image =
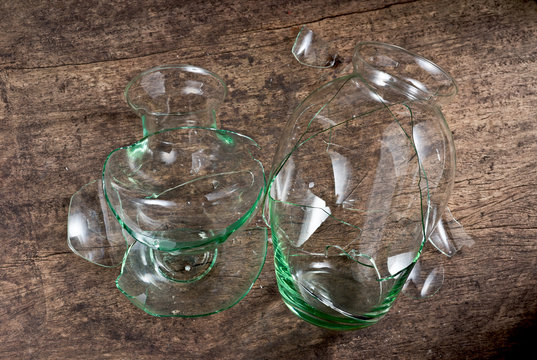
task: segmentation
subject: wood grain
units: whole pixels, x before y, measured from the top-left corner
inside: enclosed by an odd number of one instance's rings
[[[175,1],[46,1],[5,1],[0,4],[0,215],[0,359],[182,358],[255,359],[501,358],[515,357],[531,347],[537,323],[537,29],[537,4],[533,1],[378,1]],[[292,110],[305,95],[326,80],[348,70],[354,44],[360,40],[376,40],[397,44],[429,57],[453,74],[459,85],[459,95],[443,109],[455,138],[458,164],[456,186],[449,206],[475,242],[446,264],[446,281],[439,294],[421,302],[402,296],[384,319],[374,326],[357,332],[337,333],[316,328],[296,318],[281,301],[275,282],[272,249],[262,274],[249,295],[236,306],[220,314],[200,319],[155,319],[136,308],[114,287],[118,269],[100,269],[69,252],[66,243],[66,221],[70,196],[85,183],[97,177],[108,151],[140,138],[141,124],[128,108],[121,94],[128,80],[145,68],[165,63],[192,63],[223,75],[230,88],[229,98],[219,113],[223,127],[251,135],[264,148],[263,162],[268,169],[282,128]],[[336,69],[324,71],[301,67],[290,54],[293,38],[304,23],[337,46],[342,61]]]

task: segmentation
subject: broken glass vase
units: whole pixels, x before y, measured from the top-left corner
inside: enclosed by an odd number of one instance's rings
[[[128,83],[124,92],[125,99],[129,107],[142,119],[142,132],[144,136],[163,130],[184,126],[193,126],[218,128],[216,110],[226,98],[227,86],[219,76],[205,69],[191,65],[161,65],[141,72]],[[100,179],[91,181],[74,194],[71,199],[68,217],[68,245],[72,251],[89,261],[98,265],[109,267],[120,265],[129,244],[132,240],[121,228],[110,212],[102,194],[102,183]]]
[[[286,305],[298,316],[316,325],[330,329],[345,330],[361,328],[375,323],[388,312],[420,256],[423,246],[445,209],[453,186],[455,166],[455,151],[451,134],[439,105],[456,93],[456,84],[449,74],[427,59],[396,46],[366,41],[357,45],[353,59],[355,72],[331,81],[313,92],[297,107],[286,126],[274,159],[269,182],[268,209],[275,254],[276,276],[280,292]]]
[[[152,315],[163,316],[199,316],[218,312],[234,304],[248,292],[260,271],[266,255],[266,234],[262,231],[248,228],[248,223],[256,211],[264,193],[265,179],[263,167],[257,157],[260,148],[250,138],[230,131],[206,128],[183,127],[156,132],[127,147],[116,149],[110,153],[103,167],[103,192],[110,209],[121,225],[135,241],[128,250],[123,261],[122,271],[116,283],[118,287],[133,303]]]

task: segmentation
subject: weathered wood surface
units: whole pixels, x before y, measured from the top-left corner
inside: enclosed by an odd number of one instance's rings
[[[292,1],[124,1],[49,1],[1,1],[0,6],[0,242],[0,359],[97,358],[348,359],[361,358],[498,358],[515,356],[533,344],[537,321],[537,6],[534,1]],[[476,243],[448,262],[444,286],[438,295],[420,302],[401,296],[390,313],[376,325],[361,331],[338,333],[318,329],[296,318],[283,304],[277,290],[271,257],[250,294],[234,308],[210,317],[194,319],[154,318],[131,305],[113,284],[119,270],[98,268],[71,253],[66,246],[66,221],[70,195],[97,175],[108,151],[139,138],[140,124],[121,96],[128,79],[145,68],[164,63],[193,63],[222,75],[228,83],[231,93],[220,115],[222,126],[252,135],[265,150],[264,164],[268,167],[281,129],[293,107],[322,80],[334,75],[334,70],[321,71],[300,67],[290,54],[293,38],[303,23],[336,44],[342,59],[341,72],[349,63],[353,45],[359,40],[377,40],[401,45],[435,60],[455,76],[461,92],[445,110],[458,150],[458,171],[450,208]]]

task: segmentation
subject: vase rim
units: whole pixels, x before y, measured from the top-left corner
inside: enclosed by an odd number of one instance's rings
[[[450,74],[436,63],[425,57],[396,45],[381,42],[371,41],[358,42],[354,49],[353,58],[352,60],[355,72],[362,73],[358,69],[360,64],[366,67],[368,71],[384,72],[388,74],[406,85],[411,87],[411,92],[415,97],[424,99],[437,98],[449,98],[457,94],[458,90],[458,86],[456,82]],[[402,77],[395,72],[390,72],[377,67],[364,57],[362,51],[368,48],[374,48],[379,49],[379,54],[383,51],[393,53],[398,53],[404,58],[411,59],[419,66],[422,73],[428,75],[433,79],[438,82],[438,89],[445,88],[445,91],[436,91],[434,92],[420,86],[406,78]]]
[[[132,100],[129,94],[131,89],[143,76],[162,70],[175,70],[179,72],[185,72],[201,74],[213,78],[223,89],[219,100],[217,99],[218,103],[222,103],[227,96],[228,90],[226,82],[218,75],[206,69],[194,65],[186,64],[166,64],[153,67],[143,71],[134,77],[127,85],[124,91],[124,96],[127,103],[135,112],[142,111],[149,115],[159,116],[168,115],[181,115],[179,116],[194,114],[209,110],[210,109],[200,109],[192,111],[167,113],[151,111],[146,108],[146,107],[138,105]]]

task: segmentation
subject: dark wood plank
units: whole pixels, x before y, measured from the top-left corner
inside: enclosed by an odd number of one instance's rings
[[[2,244],[0,256],[0,358],[138,358],[306,359],[391,358],[498,358],[515,356],[530,345],[537,321],[537,57],[537,4],[533,1],[350,1],[178,2],[134,1],[118,3],[77,1],[59,2],[7,1],[0,4],[0,158],[0,237]],[[263,162],[268,169],[282,128],[292,110],[306,94],[326,80],[349,70],[352,48],[359,39],[390,42],[424,54],[451,72],[459,83],[460,93],[444,110],[458,149],[458,171],[450,208],[476,243],[446,263],[446,283],[439,294],[421,302],[401,296],[390,313],[374,327],[350,333],[335,333],[316,328],[296,318],[281,301],[275,282],[272,249],[262,274],[249,295],[235,307],[214,316],[195,319],[156,319],[135,308],[114,286],[118,269],[101,269],[71,254],[66,245],[66,220],[70,196],[82,185],[98,176],[104,159],[111,149],[131,142],[140,137],[141,126],[124,102],[122,92],[129,79],[143,69],[163,63],[190,63],[210,69],[226,78],[231,94],[220,112],[222,126],[253,136],[264,149]],[[306,24],[337,46],[342,62],[335,70],[323,71],[301,67],[289,53],[300,24]]]

